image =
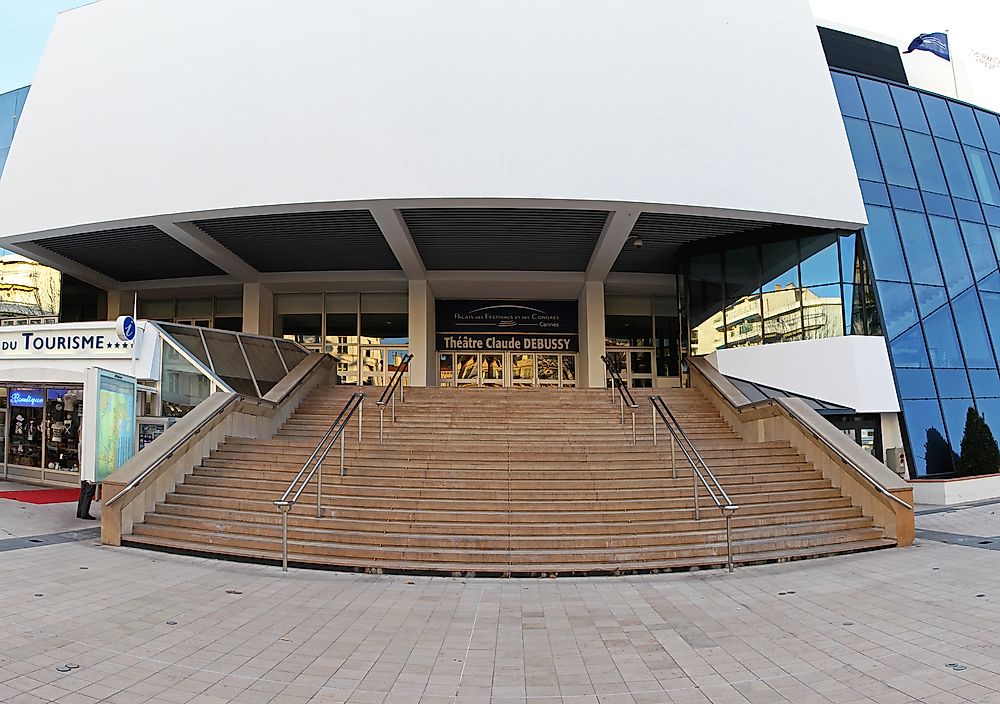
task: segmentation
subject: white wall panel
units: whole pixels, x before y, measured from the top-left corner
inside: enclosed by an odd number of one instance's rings
[[[349,202],[377,199],[516,199],[626,201],[771,215],[786,221],[845,225],[865,222],[849,151],[811,13],[805,1],[676,3],[659,0],[545,0],[389,2],[385,0],[104,0],[60,15],[32,88],[0,186],[0,236],[163,215],[281,204]]]
[[[900,410],[884,337],[854,335],[841,337],[720,350],[708,356],[710,360],[723,374],[856,409],[860,413],[896,412]]]

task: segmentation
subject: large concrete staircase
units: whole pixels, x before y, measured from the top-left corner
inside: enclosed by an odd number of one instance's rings
[[[640,395],[638,446],[631,447],[630,426],[619,424],[619,410],[601,390],[549,389],[411,389],[397,411],[397,423],[386,423],[385,444],[378,444],[377,390],[370,390],[364,408],[364,440],[358,447],[356,425],[347,436],[346,477],[339,476],[339,452],[333,452],[324,469],[323,517],[315,517],[315,482],[289,515],[289,561],[294,564],[378,571],[395,570],[477,575],[600,573],[720,566],[726,561],[724,519],[702,491],[701,520],[694,520],[691,471],[678,452],[678,478],[671,477],[669,442],[652,445],[649,401]],[[696,390],[674,389],[660,391],[739,509],[732,523],[737,564],[812,557],[892,545],[866,516],[787,443],[745,443]],[[260,561],[281,560],[280,514],[271,503],[281,495],[354,389],[337,387],[317,391],[304,401],[273,440],[228,439],[122,540],[124,544]]]

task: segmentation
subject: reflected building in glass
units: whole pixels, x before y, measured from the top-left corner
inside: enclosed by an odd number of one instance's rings
[[[824,233],[815,236],[702,253],[691,257],[687,265],[689,341],[691,354],[702,355],[721,349],[842,336],[846,334],[879,335],[880,327],[864,257],[855,234]]]

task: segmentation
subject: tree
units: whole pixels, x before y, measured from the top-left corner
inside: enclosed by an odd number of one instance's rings
[[[959,459],[947,441],[936,428],[930,426],[927,430],[924,452],[927,474],[934,474],[950,473],[954,471]]]
[[[994,473],[1000,470],[1000,448],[983,415],[970,405],[967,414],[958,466],[959,474],[966,476]]]

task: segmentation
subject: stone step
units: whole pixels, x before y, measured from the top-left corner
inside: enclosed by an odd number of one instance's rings
[[[289,525],[327,530],[370,531],[382,534],[390,528],[395,531],[435,534],[480,534],[487,535],[504,534],[514,536],[582,534],[591,535],[619,534],[624,528],[613,522],[602,520],[588,522],[516,523],[500,520],[492,523],[433,520],[393,521],[341,517],[337,511],[325,506],[322,519],[315,516],[314,507],[300,504],[289,515]],[[248,522],[253,525],[260,524],[281,525],[280,513],[272,505],[265,511],[243,510],[165,502],[156,505],[156,514],[203,519],[222,524],[237,522]],[[725,527],[724,519],[715,511],[707,510],[697,522],[691,518],[679,518],[663,520],[627,520],[629,530],[636,534],[698,530],[719,530]],[[738,513],[732,519],[733,526],[741,528],[802,523],[802,512],[793,512],[751,515]],[[863,516],[860,508],[847,506],[839,508],[817,509],[809,514],[810,521],[831,521],[854,519],[871,520]]]
[[[532,510],[503,509],[490,511],[457,509],[446,511],[431,509],[402,509],[392,505],[371,507],[342,505],[329,508],[329,501],[324,501],[325,512],[340,518],[389,522],[394,521],[480,523],[508,522],[514,524],[538,524],[591,522],[626,523],[644,521],[690,520],[694,515],[693,504],[685,507],[660,507],[645,509],[627,508],[619,505],[607,510],[566,510],[554,507]],[[831,498],[803,500],[780,503],[769,503],[740,505],[740,516],[785,515],[794,513],[807,514],[811,512],[851,507],[850,499],[838,496]],[[272,498],[260,499],[241,497],[235,498],[175,492],[167,495],[165,502],[193,506],[212,507],[261,512],[275,511]],[[295,509],[309,512],[310,502],[302,499]],[[310,505],[315,506],[315,494]]]
[[[289,541],[290,560],[336,565],[358,561],[380,562],[385,561],[433,563],[442,568],[473,564],[473,572],[502,569],[514,572],[535,571],[538,564],[547,565],[554,564],[576,566],[576,570],[588,570],[593,564],[665,563],[680,559],[725,557],[725,544],[716,531],[715,540],[691,546],[665,546],[608,548],[495,549],[468,549],[446,545],[433,548],[392,546],[360,546],[345,542]],[[281,538],[241,535],[138,523],[130,540],[143,536],[200,544],[204,546],[234,548],[258,555],[262,553],[280,554]],[[736,562],[745,554],[813,548],[840,543],[869,543],[881,540],[881,531],[870,528],[844,531],[812,533],[740,542],[736,551]]]
[[[391,504],[395,510],[429,510],[536,511],[542,508],[572,511],[638,510],[665,507],[680,508],[691,504],[694,499],[684,495],[657,497],[632,497],[610,492],[594,497],[562,498],[539,495],[533,498],[521,497],[515,500],[492,497],[464,497],[460,499],[442,498],[440,494],[436,496],[402,496],[390,491],[379,494],[364,495],[345,491],[343,487],[325,484],[323,488],[324,500],[339,506],[374,507]],[[825,487],[815,488],[799,488],[741,492],[736,488],[728,494],[741,506],[840,497],[839,489]],[[245,487],[236,488],[214,485],[201,485],[186,482],[177,487],[176,493],[228,498],[245,498],[263,501],[276,500],[282,493]],[[308,504],[310,496],[315,497],[315,487],[311,485],[302,494],[302,501]],[[702,500],[706,506],[709,498],[701,491]]]
[[[445,539],[451,549],[484,550],[522,550],[615,549],[662,547],[688,547],[712,541],[725,527],[696,526],[674,531],[603,534],[591,534],[587,532],[565,532],[514,536],[507,532],[485,533],[481,531],[467,534],[453,531],[444,538],[440,532],[423,533],[420,526],[394,531],[353,530],[345,528],[331,530],[328,525],[309,526],[293,523],[288,526],[289,541],[323,543],[347,543],[357,546],[367,546],[434,549]],[[203,532],[220,531],[234,535],[280,539],[282,534],[280,520],[273,522],[239,520],[222,522],[212,519],[154,513],[143,525],[195,530]],[[819,523],[815,521],[754,526],[738,526],[733,528],[733,539],[741,542],[806,535],[819,531],[871,530],[871,519],[862,516],[848,519],[830,519]]]
[[[638,499],[647,500],[685,498],[692,494],[691,479],[683,479],[664,481],[659,486],[645,487],[609,486],[602,484],[576,488],[566,487],[509,487],[502,489],[483,487],[428,486],[421,484],[402,485],[395,482],[345,483],[337,476],[324,479],[324,495],[334,496],[381,497],[388,499],[420,499],[431,498],[456,501],[500,501],[601,501],[623,499]],[[759,481],[743,483],[730,483],[727,487],[728,494],[736,501],[744,494],[774,493],[831,488],[830,481],[821,477],[810,479],[794,477],[770,482]],[[277,480],[250,479],[193,475],[186,480],[185,484],[192,487],[239,489],[251,489],[258,492],[271,491],[276,497],[282,494],[290,482]]]
[[[323,480],[348,485],[368,486],[372,485],[407,486],[430,488],[472,488],[488,491],[504,491],[508,489],[591,489],[604,486],[619,488],[653,488],[676,485],[691,487],[690,470],[680,471],[675,478],[668,468],[641,476],[633,472],[625,474],[603,470],[589,472],[587,477],[547,470],[515,474],[511,471],[471,471],[456,469],[439,470],[423,469],[360,469],[352,464],[349,474],[341,477],[335,467],[332,478],[326,473]],[[283,470],[220,466],[215,462],[210,466],[196,468],[195,476],[247,482],[274,481],[287,485],[297,475],[294,464]],[[810,465],[802,464],[793,470],[734,473],[717,473],[721,481],[724,477],[727,486],[741,484],[755,484],[802,479],[818,479],[823,476]]]
[[[363,440],[359,445],[354,417],[344,436],[345,476],[340,475],[340,446],[333,447],[325,462],[320,515],[316,516],[316,482],[306,488],[288,516],[292,562],[332,568],[490,574],[594,573],[718,566],[725,563],[725,518],[700,487],[700,517],[696,520],[689,465],[676,449],[677,477],[671,469],[669,434],[658,424],[659,444],[653,445],[649,392],[636,390],[636,446],[632,445],[632,413],[620,422],[621,407],[603,390],[543,389],[409,389],[403,402],[396,401],[396,422],[385,419],[383,444],[378,443],[378,389],[364,388]],[[126,543],[146,547],[272,562],[280,559],[281,515],[272,503],[286,490],[356,388],[315,389],[271,440],[229,438],[135,526]],[[889,546],[880,530],[791,445],[784,442],[752,443],[742,440],[699,392],[689,389],[659,390],[738,508],[732,522],[737,562],[777,561]]]

